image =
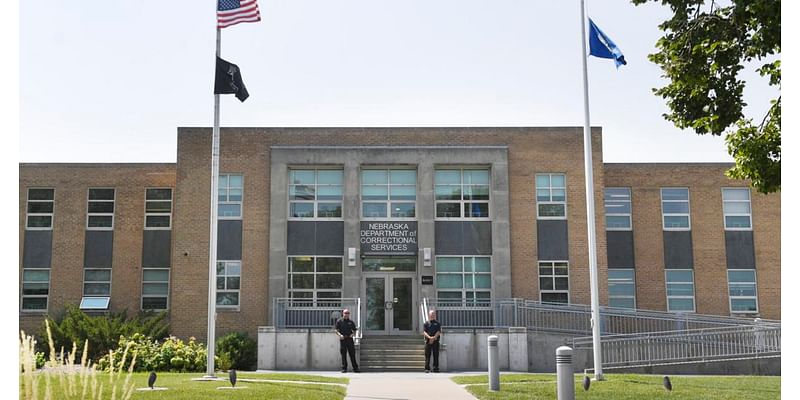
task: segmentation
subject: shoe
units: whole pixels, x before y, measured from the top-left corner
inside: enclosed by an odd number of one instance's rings
[[[348,371],[346,369],[342,369],[341,371],[342,373],[346,373]]]
[[[360,369],[354,369],[354,371],[352,372],[356,373],[360,373]]]
[[[439,373],[440,372],[438,368],[437,368],[432,371],[435,373]]]
[[[431,372],[430,369],[425,369],[425,373],[430,373]]]

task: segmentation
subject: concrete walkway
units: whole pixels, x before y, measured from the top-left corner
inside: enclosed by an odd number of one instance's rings
[[[480,373],[435,373],[413,372],[368,372],[356,373],[350,372],[346,373],[323,371],[268,371],[272,372],[285,372],[334,377],[342,377],[349,378],[350,382],[347,388],[346,400],[429,400],[433,399],[442,400],[474,400],[475,398],[461,386],[449,379],[454,376],[474,375]]]

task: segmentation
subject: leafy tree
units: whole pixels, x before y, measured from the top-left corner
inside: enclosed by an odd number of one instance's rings
[[[725,174],[734,179],[750,179],[754,188],[763,193],[780,191],[781,125],[781,99],[780,95],[781,67],[780,57],[781,11],[780,0],[729,0],[724,7],[714,1],[694,0],[631,0],[635,6],[654,1],[670,7],[674,15],[658,27],[665,33],[656,44],[658,52],[648,56],[649,60],[660,66],[669,82],[666,86],[652,91],[665,99],[670,110],[664,117],[680,129],[691,128],[698,134],[726,135],[727,148],[736,165]],[[739,78],[739,73],[748,65],[756,65],[756,71],[763,77],[767,77],[771,86],[776,86],[778,93],[766,114],[754,120],[743,115],[743,108],[746,104],[741,96],[746,83]]]

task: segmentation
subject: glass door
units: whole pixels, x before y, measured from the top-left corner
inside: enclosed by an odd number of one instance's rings
[[[390,273],[382,273],[378,274],[364,274],[364,288],[365,324],[365,334],[385,335],[400,334],[414,334],[415,279],[414,275]]]

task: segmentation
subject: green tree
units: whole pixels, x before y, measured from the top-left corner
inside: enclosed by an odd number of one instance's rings
[[[660,66],[669,82],[665,87],[653,89],[654,93],[666,99],[670,112],[663,116],[680,129],[692,129],[698,134],[726,135],[727,150],[735,159],[735,166],[725,174],[734,179],[750,179],[753,187],[764,193],[780,191],[781,125],[781,99],[780,95],[781,67],[780,57],[781,7],[780,0],[729,0],[724,7],[714,1],[692,0],[630,0],[636,5],[657,1],[673,10],[673,16],[658,27],[665,33],[656,44],[658,52],[648,56],[649,60]],[[768,79],[770,86],[777,86],[777,95],[766,114],[755,119],[743,115],[744,102],[742,96],[745,82],[738,77],[743,68],[753,66],[761,76]]]

